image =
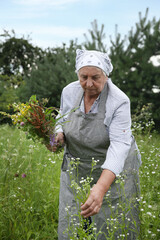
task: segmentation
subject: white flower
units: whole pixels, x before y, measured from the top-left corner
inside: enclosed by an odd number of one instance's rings
[[[148,215],[151,216],[152,216],[152,213],[151,212],[147,212]]]

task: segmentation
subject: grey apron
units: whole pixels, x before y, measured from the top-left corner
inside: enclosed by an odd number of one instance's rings
[[[109,140],[109,135],[104,123],[107,95],[108,97],[107,89],[107,83],[101,93],[98,109],[98,113],[92,113],[86,114],[80,111],[79,108],[69,114],[67,121],[64,125],[63,128],[66,140],[66,144],[62,166],[60,186],[59,207],[59,214],[58,237],[59,240],[69,240],[67,234],[63,232],[68,228],[70,219],[67,216],[65,209],[68,205],[72,209],[76,208],[76,204],[70,184],[70,178],[67,170],[71,158],[80,158],[80,164],[78,167],[79,179],[90,175],[92,158],[99,161],[92,175],[93,179],[94,179],[92,183],[95,184],[99,178],[102,172],[101,165],[103,164],[106,157],[106,153],[110,143]],[[128,157],[125,162],[124,170],[125,176],[124,192],[120,190],[120,183],[113,182],[107,194],[106,198],[104,198],[102,206],[99,213],[91,218],[93,218],[97,228],[97,232],[101,230],[102,232],[97,239],[101,240],[105,239],[108,234],[107,227],[109,227],[109,222],[107,226],[107,220],[111,218],[111,205],[115,212],[117,211],[117,207],[121,201],[121,203],[128,203],[129,208],[131,210],[126,210],[124,217],[130,219],[129,225],[127,221],[125,226],[130,228],[129,234],[127,239],[136,239],[136,233],[133,232],[138,230],[138,226],[136,230],[132,223],[133,219],[137,226],[139,225],[138,208],[135,199],[138,196],[139,191],[138,168],[136,145],[134,138],[133,139],[131,147]],[[74,108],[79,107],[83,96],[83,89],[78,97],[77,101],[75,104]],[[117,239],[122,230],[119,229],[114,235],[113,239]],[[130,203],[127,202],[130,198],[135,200]],[[122,222],[122,217],[119,217],[119,222]],[[121,211],[118,216],[122,216]],[[125,196],[123,195],[125,190]]]

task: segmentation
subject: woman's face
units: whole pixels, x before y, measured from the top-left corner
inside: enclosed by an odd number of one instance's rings
[[[84,90],[85,94],[86,94],[91,97],[97,97],[103,89],[105,84],[107,80],[107,76],[105,76],[101,69],[96,67],[88,66],[84,67],[83,67],[80,69],[78,74],[80,82],[81,85]]]

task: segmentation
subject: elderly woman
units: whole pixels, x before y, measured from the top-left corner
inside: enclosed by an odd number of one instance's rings
[[[62,164],[59,206],[59,228],[58,232],[59,240],[64,240],[69,238],[64,232],[68,225],[65,209],[66,205],[73,206],[75,201],[70,186],[69,174],[67,170],[69,164],[70,158],[79,158],[80,162],[79,175],[85,177],[90,173],[92,158],[99,160],[95,173],[93,174],[94,184],[85,203],[81,205],[81,215],[85,218],[89,218],[91,223],[93,215],[97,230],[103,232],[96,238],[101,240],[106,239],[108,232],[107,219],[111,218],[111,212],[110,207],[117,209],[119,202],[128,204],[128,208],[125,213],[121,213],[119,217],[125,214],[125,222],[127,234],[127,239],[136,239],[139,224],[137,199],[139,192],[138,170],[140,163],[140,155],[136,144],[131,132],[130,102],[128,97],[118,88],[112,82],[108,77],[113,68],[110,60],[107,54],[97,51],[79,50],[78,48],[76,59],[76,70],[79,80],[71,83],[63,89],[61,100],[61,106],[60,111],[62,115],[65,114],[63,121],[66,121],[64,125],[57,130],[57,135],[56,140],[59,145],[65,143],[64,159]],[[116,185],[117,176],[126,174],[123,180],[124,184],[123,195],[119,190]],[[118,227],[113,239],[119,239],[122,232]],[[105,199],[109,191],[111,207]]]

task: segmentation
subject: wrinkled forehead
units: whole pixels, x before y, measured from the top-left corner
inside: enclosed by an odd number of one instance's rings
[[[100,74],[104,71],[102,69],[94,66],[85,66],[81,68],[80,68],[78,72],[80,74],[87,74],[85,75],[90,74],[96,75],[94,74]]]
[[[100,68],[93,66],[84,66],[86,67],[82,67],[77,73],[78,77],[85,76],[93,76],[100,75],[100,76],[102,75],[106,77],[107,77],[106,73]]]

